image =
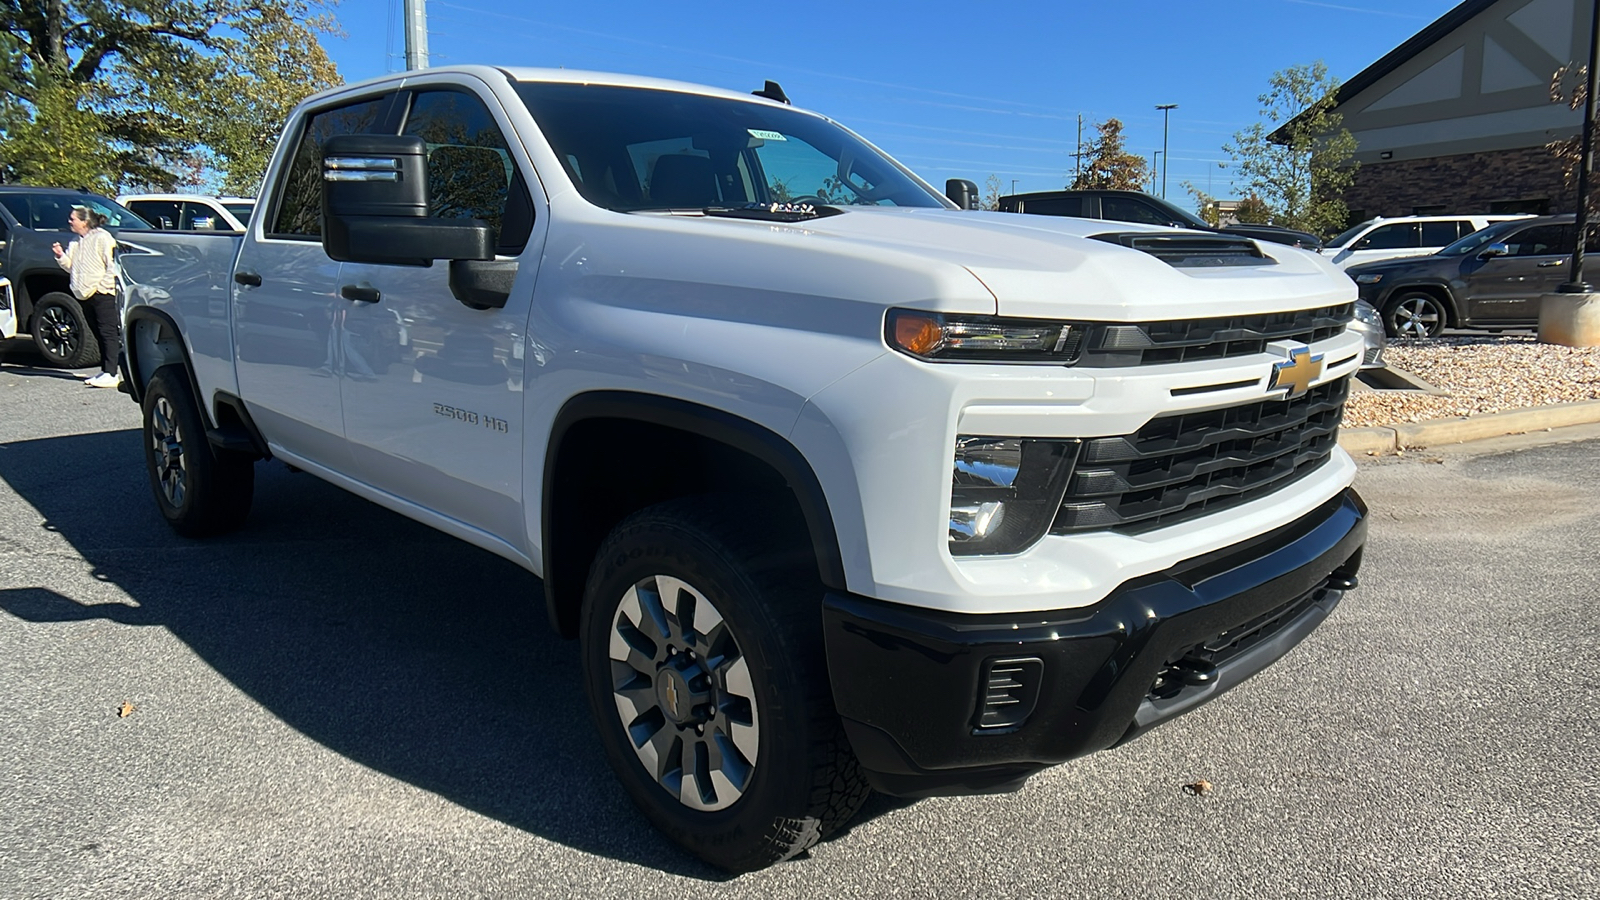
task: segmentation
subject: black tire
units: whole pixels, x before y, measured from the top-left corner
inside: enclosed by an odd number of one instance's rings
[[[50,365],[66,368],[81,368],[98,364],[101,358],[101,349],[97,338],[89,325],[85,310],[81,302],[71,295],[63,292],[53,292],[43,295],[35,304],[31,332],[36,347]]]
[[[146,466],[156,503],[166,521],[181,536],[196,538],[220,534],[239,528],[249,514],[253,496],[254,460],[236,452],[216,450],[207,439],[203,420],[192,393],[186,370],[180,365],[167,365],[157,370],[148,384],[143,401],[143,432]]]
[[[634,802],[661,831],[702,860],[735,873],[755,870],[795,856],[847,823],[870,793],[844,735],[831,695],[821,632],[821,592],[804,532],[784,534],[769,523],[771,512],[699,497],[654,506],[628,517],[608,536],[597,556],[586,586],[580,633],[586,691],[608,761]],[[668,764],[648,769],[647,754]]]
[[[1402,291],[1387,303],[1383,315],[1386,330],[1391,337],[1414,338],[1437,338],[1450,322],[1450,311],[1448,305],[1436,295],[1425,291]]]

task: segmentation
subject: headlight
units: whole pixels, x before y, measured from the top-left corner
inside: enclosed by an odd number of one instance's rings
[[[1366,301],[1358,301],[1355,306],[1354,314],[1356,319],[1375,328],[1382,328],[1382,320],[1376,308]]]
[[[889,346],[922,360],[943,361],[1052,362],[1065,364],[1076,361],[1085,330],[1078,324],[1057,321],[986,316],[954,316],[906,310],[890,310],[885,321],[885,337]]]
[[[1354,281],[1358,284],[1375,284],[1381,282],[1384,276],[1378,273],[1361,273],[1355,276]]]
[[[949,532],[950,552],[955,555],[1004,554],[1024,551],[1045,534],[1059,509],[1080,444],[1074,440],[1056,440],[971,436],[961,435],[956,440],[953,468]]]

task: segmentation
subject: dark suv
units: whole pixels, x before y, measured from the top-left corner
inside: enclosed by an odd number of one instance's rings
[[[1309,233],[1271,225],[1237,224],[1216,228],[1193,214],[1163,199],[1135,191],[1113,190],[1064,190],[1003,196],[998,199],[1000,211],[1045,215],[1111,220],[1221,232],[1317,251],[1323,246],[1320,239]]]
[[[1571,257],[1576,246],[1573,214],[1502,221],[1462,238],[1431,255],[1378,261],[1346,268],[1346,273],[1356,282],[1362,298],[1378,308],[1389,335],[1418,338],[1436,337],[1445,327],[1496,328],[1537,325],[1541,298],[1571,278]],[[1600,242],[1591,231],[1585,254],[1600,252]]]
[[[51,365],[77,369],[100,362],[100,345],[89,326],[81,303],[70,293],[68,273],[56,262],[50,245],[57,242],[67,244],[73,237],[67,222],[72,207],[83,206],[106,216],[108,231],[151,230],[149,223],[108,198],[88,192],[69,189],[0,185],[0,275],[10,279],[18,329],[30,333],[38,350]]]

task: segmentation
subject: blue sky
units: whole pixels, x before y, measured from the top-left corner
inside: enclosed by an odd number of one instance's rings
[[[1140,2],[869,2],[833,0],[767,4],[713,0],[679,3],[597,0],[575,4],[518,4],[480,0],[427,0],[429,48],[433,65],[476,63],[595,69],[670,78],[747,91],[778,80],[795,104],[830,115],[869,138],[938,187],[949,177],[999,177],[1007,192],[1058,189],[1070,179],[1079,113],[1088,139],[1092,123],[1114,116],[1125,122],[1129,149],[1149,157],[1162,146],[1163,126],[1156,104],[1177,103],[1170,120],[1167,196],[1188,207],[1193,205],[1181,185],[1186,180],[1220,197],[1234,196],[1222,144],[1259,117],[1259,97],[1273,71],[1321,59],[1340,80],[1347,80],[1457,4],[1458,0],[1144,0]],[[402,0],[345,0],[334,10],[347,36],[324,41],[345,80],[354,81],[403,68]]]

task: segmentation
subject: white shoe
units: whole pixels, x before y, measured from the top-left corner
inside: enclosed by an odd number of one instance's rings
[[[85,385],[97,388],[117,388],[121,383],[120,374],[103,372],[102,373],[86,380]]]

